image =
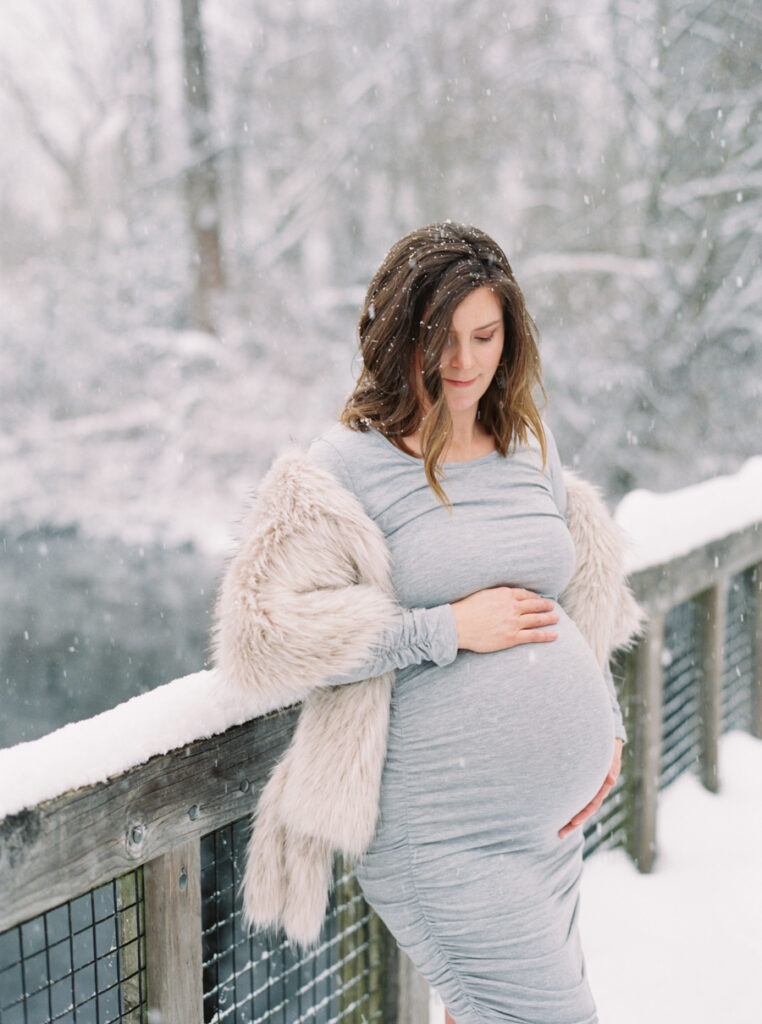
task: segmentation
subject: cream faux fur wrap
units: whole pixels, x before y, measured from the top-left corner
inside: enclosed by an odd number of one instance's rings
[[[262,481],[255,502],[245,518],[242,541],[225,574],[218,599],[215,630],[215,661],[224,685],[256,691],[274,707],[304,702],[291,744],[262,793],[255,816],[243,885],[244,911],[248,922],[258,928],[282,926],[289,938],[307,946],[318,940],[332,880],[332,861],[335,850],[355,859],[367,849],[374,833],[385,753],[393,672],[353,684],[321,686],[322,680],[346,672],[361,662],[396,615],[386,539],[355,498],[331,474],[312,465],[300,451],[279,457]],[[642,617],[623,576],[623,539],[595,488],[566,470],[567,522],[577,554],[577,569],[561,601],[604,667],[613,649],[626,645],[639,626]]]

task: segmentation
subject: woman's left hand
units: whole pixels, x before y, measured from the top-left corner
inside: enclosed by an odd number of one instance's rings
[[[623,741],[617,738],[615,742],[614,756],[608,773],[600,789],[590,802],[567,823],[559,832],[559,837],[563,839],[571,832],[596,812],[616,783],[620,772]]]

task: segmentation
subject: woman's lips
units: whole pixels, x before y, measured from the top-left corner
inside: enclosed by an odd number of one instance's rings
[[[466,387],[474,383],[476,378],[466,381],[453,380],[448,378],[444,378],[445,382],[446,382],[456,387]]]

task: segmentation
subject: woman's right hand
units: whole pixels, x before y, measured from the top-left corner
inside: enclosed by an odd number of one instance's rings
[[[556,640],[558,633],[546,628],[559,621],[560,616],[554,609],[554,602],[522,588],[498,587],[479,591],[451,605],[457,629],[459,648],[484,653],[507,649],[524,643],[545,642]]]

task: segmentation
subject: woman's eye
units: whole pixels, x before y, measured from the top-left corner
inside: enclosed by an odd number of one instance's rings
[[[494,331],[492,334],[484,336],[476,336],[476,340],[482,342],[486,342],[491,341],[494,335]]]

